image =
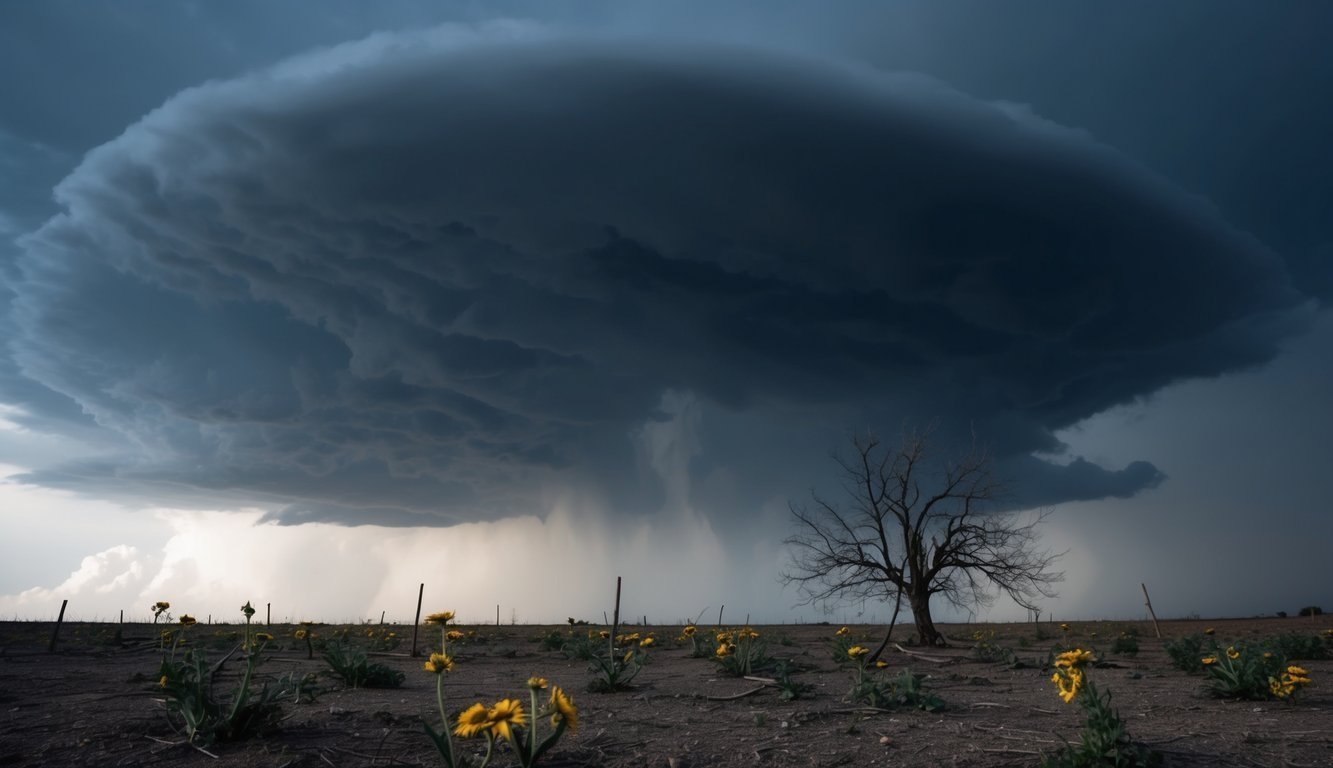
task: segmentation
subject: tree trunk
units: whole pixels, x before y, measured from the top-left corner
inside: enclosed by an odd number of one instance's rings
[[[943,637],[936,628],[930,613],[929,600],[929,595],[910,594],[909,601],[918,635],[918,642],[924,646],[942,646],[947,645]]]

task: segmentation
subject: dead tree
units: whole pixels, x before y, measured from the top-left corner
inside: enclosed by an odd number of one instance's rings
[[[796,531],[785,541],[791,551],[790,568],[781,575],[784,583],[796,586],[804,604],[828,604],[848,601],[885,600],[894,604],[894,617],[904,600],[912,612],[920,644],[945,644],[931,616],[931,600],[937,597],[966,610],[991,603],[998,594],[1006,594],[1022,607],[1033,609],[1036,598],[1054,596],[1049,587],[1063,576],[1049,569],[1059,555],[1038,548],[1038,528],[1046,513],[1025,515],[996,507],[1004,491],[992,477],[989,456],[975,447],[961,459],[938,466],[927,463],[927,433],[906,433],[897,448],[887,447],[872,435],[853,437],[854,456],[834,456],[842,471],[845,502],[839,506],[812,492],[812,506],[790,504]]]

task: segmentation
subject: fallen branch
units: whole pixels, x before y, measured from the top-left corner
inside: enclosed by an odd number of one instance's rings
[[[711,701],[728,701],[743,698],[752,695],[761,691],[768,687],[767,685],[761,685],[753,689],[737,694],[726,696],[701,696],[701,698]]]
[[[1035,755],[1040,756],[1042,753],[1038,751],[1003,748],[978,748],[978,750],[987,753],[1012,754]]]
[[[957,662],[957,657],[939,657],[908,650],[899,644],[895,643],[894,647],[901,653],[933,663],[940,664],[948,664]]]

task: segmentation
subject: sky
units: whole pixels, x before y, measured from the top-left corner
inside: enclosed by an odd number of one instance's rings
[[[72,618],[146,617],[153,600],[223,619],[243,602],[272,603],[274,619],[410,620],[421,582],[429,610],[457,609],[462,621],[599,619],[624,576],[625,614],[676,622],[719,609],[765,622],[886,620],[886,604],[808,605],[781,581],[793,505],[840,492],[833,455],[868,430],[893,442],[905,429],[931,429],[932,456],[949,458],[975,440],[987,448],[1012,510],[1048,512],[1042,535],[1065,575],[1042,615],[1072,619],[1141,618],[1144,582],[1160,616],[1248,616],[1330,604],[1333,388],[1333,154],[1333,60],[1322,53],[1333,6],[1194,1],[1157,5],[1072,2],[493,2],[53,2],[0,4],[0,619],[52,617],[66,598]],[[969,613],[941,608],[936,619],[1021,620],[1024,610],[1000,599]]]

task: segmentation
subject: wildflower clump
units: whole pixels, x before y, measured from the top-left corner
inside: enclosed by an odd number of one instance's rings
[[[345,634],[340,639],[322,644],[322,656],[329,668],[331,674],[352,688],[395,688],[400,686],[407,676],[403,673],[378,662],[369,661],[368,650],[355,646]],[[314,631],[303,627],[295,632],[298,640],[305,640],[309,652]],[[376,646],[372,637],[369,649],[374,650]]]
[[[1268,646],[1236,643],[1224,647],[1215,645],[1199,661],[1207,678],[1207,689],[1213,696],[1249,700],[1291,700],[1311,682],[1306,669],[1289,663],[1279,646],[1270,651]]]
[[[889,664],[879,660],[870,662],[871,650],[865,646],[853,645],[847,649],[840,662],[852,668],[853,680],[849,695],[850,701],[879,709],[914,708],[929,712],[939,711],[945,708],[944,701],[926,690],[923,684],[923,676],[919,676],[906,669],[896,676],[889,676],[885,671]]]
[[[453,672],[457,662],[449,653],[449,643],[463,636],[446,628],[455,615],[451,611],[427,616],[427,622],[441,626],[441,644],[439,652],[432,652],[423,665],[423,671],[436,676],[436,697],[442,728],[438,732],[423,720],[423,726],[447,768],[459,768],[472,763],[468,756],[456,750],[453,738],[468,739],[480,737],[486,739],[486,749],[478,768],[485,768],[493,757],[497,745],[504,743],[523,768],[530,768],[555,745],[567,730],[576,730],[578,723],[577,711],[570,696],[558,686],[551,686],[545,678],[535,676],[528,678],[529,706],[526,710],[519,699],[503,698],[489,706],[477,701],[450,718],[444,703],[444,682],[446,675]],[[539,721],[549,717],[551,732],[544,738],[538,739]],[[550,688],[550,697],[544,708],[538,707],[538,692]]]
[[[739,629],[728,631],[719,631],[714,637],[716,644],[712,659],[724,672],[739,677],[749,676],[760,670],[772,668],[777,661],[768,654],[766,641],[762,639],[758,632],[749,627],[744,627]]]
[[[854,636],[852,630],[846,626],[841,626],[828,641],[830,658],[837,663],[841,664],[846,662],[848,649],[860,643]]]
[[[1003,662],[1011,666],[1017,665],[1017,658],[1013,651],[995,642],[995,633],[993,629],[973,631],[972,636],[973,642],[972,657],[978,661],[989,662]]]
[[[1088,673],[1095,659],[1091,651],[1076,648],[1059,654],[1054,660],[1051,680],[1061,700],[1068,704],[1076,701],[1084,711],[1086,718],[1077,744],[1067,744],[1056,754],[1043,756],[1042,765],[1048,768],[1092,768],[1102,766],[1123,766],[1127,768],[1155,765],[1159,758],[1149,750],[1132,742],[1119,715],[1110,705],[1111,697],[1109,692],[1102,694],[1098,692]]]
[[[1132,657],[1137,656],[1140,649],[1137,630],[1131,628],[1120,633],[1112,643],[1110,652],[1120,655]]]
[[[587,687],[589,691],[602,693],[627,689],[637,673],[650,661],[650,650],[656,642],[652,635],[642,636],[636,632],[614,635],[602,629],[598,634],[598,638],[606,642],[606,653],[597,652],[589,660],[589,670],[594,676]]]
[[[677,643],[689,645],[691,658],[709,658],[715,652],[707,632],[699,630],[697,626],[690,624],[683,628],[680,635],[676,639]]]
[[[243,738],[275,725],[280,717],[280,700],[289,696],[296,701],[312,698],[310,675],[297,678],[293,673],[274,681],[257,684],[255,674],[262,652],[274,636],[266,632],[250,633],[250,622],[254,611],[248,603],[241,610],[246,619],[246,633],[239,649],[244,655],[245,665],[240,682],[233,690],[226,691],[216,682],[218,666],[209,665],[202,649],[189,649],[178,659],[175,653],[188,629],[197,622],[187,614],[183,614],[169,655],[165,652],[160,668],[158,685],[166,694],[165,704],[169,719],[185,733],[188,743],[205,746],[215,741]]]
[[[1206,645],[1211,644],[1211,631],[1206,629],[1204,634],[1192,634],[1169,640],[1164,643],[1164,647],[1171,661],[1172,667],[1188,673],[1199,673],[1204,671],[1203,658],[1212,654],[1205,652]]]
[[[532,766],[557,743],[566,731],[578,730],[578,714],[572,698],[558,686],[550,686],[544,678],[533,677],[528,680],[529,698],[529,709],[525,710],[519,699],[502,699],[489,707],[479,702],[472,705],[459,714],[453,733],[461,738],[486,738],[486,751],[479,768],[484,768],[492,757],[497,744],[504,742],[523,768]],[[551,732],[538,741],[539,725],[544,720],[549,721]],[[539,692],[550,687],[550,695],[544,706],[539,709]]]

